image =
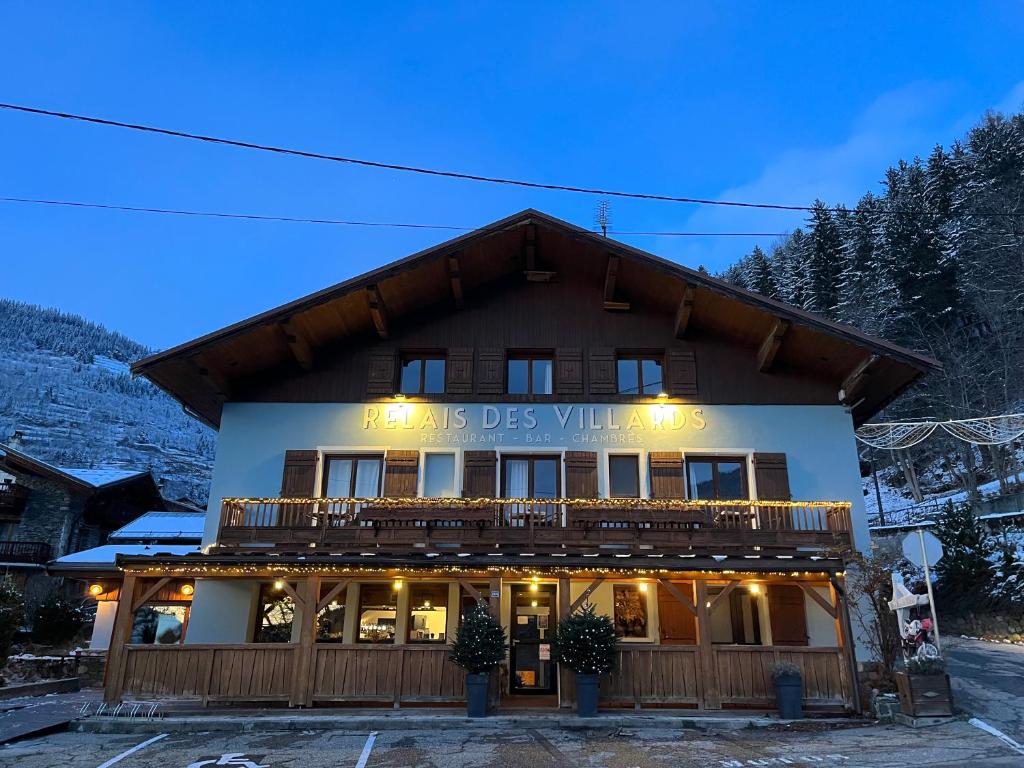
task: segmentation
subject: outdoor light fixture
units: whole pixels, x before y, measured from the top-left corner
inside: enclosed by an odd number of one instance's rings
[[[402,393],[399,393],[394,396],[396,400],[400,401],[404,401],[406,399],[406,395]]]
[[[663,400],[668,399],[668,395],[666,392],[662,391],[657,394],[657,398]]]
[[[98,596],[104,592],[104,586],[98,583],[90,585],[88,590],[90,595],[94,596],[94,597]]]
[[[186,583],[181,586],[180,589],[181,594],[187,596],[191,596],[194,592],[194,585]]]
[[[646,593],[648,590],[648,584],[645,582],[641,582],[639,585],[639,590],[642,592]]]
[[[537,608],[538,604],[537,600],[533,600],[532,602],[531,600],[531,607]]]
[[[530,583],[529,588],[530,592],[535,593],[539,592],[539,587],[537,583]]]
[[[759,584],[750,584],[748,587],[749,594],[756,595],[760,593],[761,589]]]
[[[279,579],[274,581],[273,586],[274,589],[279,591],[284,588],[284,581]]]
[[[398,579],[397,579],[393,581],[392,587],[394,591],[400,591],[402,587],[402,581]]]

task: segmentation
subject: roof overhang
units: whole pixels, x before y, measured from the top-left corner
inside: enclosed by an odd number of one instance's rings
[[[372,336],[376,319],[368,291],[382,300],[396,317],[452,298],[452,258],[462,279],[482,285],[516,269],[511,259],[495,258],[497,250],[520,242],[518,229],[532,225],[581,242],[645,271],[661,291],[689,298],[693,321],[713,329],[719,326],[757,348],[783,322],[794,342],[786,346],[805,349],[809,365],[823,348],[855,361],[843,378],[863,391],[848,399],[857,424],[867,420],[924,374],[942,367],[935,359],[739,287],[636,248],[599,235],[530,208],[456,238],[136,362],[131,368],[179,400],[187,411],[217,428],[223,403],[229,401],[235,381],[290,362],[308,363],[308,349]],[[478,256],[488,249],[490,259]]]

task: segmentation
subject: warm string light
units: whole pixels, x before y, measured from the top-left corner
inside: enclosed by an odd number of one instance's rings
[[[546,499],[482,497],[470,498],[420,497],[395,498],[377,497],[331,497],[327,498],[307,497],[227,497],[222,499],[223,505],[305,505],[379,507],[377,508],[444,507],[468,506],[473,507],[495,506],[552,506],[561,505],[592,508],[609,507],[615,508],[630,507],[669,509],[700,509],[734,507],[782,509],[802,508],[815,509],[851,509],[852,505],[849,501],[822,501],[754,500],[745,499],[725,500],[701,499],[648,499],[626,498],[605,499],[583,498],[558,498]]]

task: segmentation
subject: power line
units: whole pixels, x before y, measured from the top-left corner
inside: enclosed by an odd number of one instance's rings
[[[239,213],[120,205],[61,200],[13,197],[0,197],[0,202],[42,205],[183,216],[244,220],[364,227],[460,231],[487,231],[488,227],[478,227],[414,223],[379,222]],[[698,232],[676,231],[619,231],[609,230],[608,234],[688,237],[786,237],[787,232]]]
[[[156,134],[260,151],[376,168],[448,178],[552,191],[557,191],[646,200],[729,207],[810,212],[814,210],[814,206],[806,206],[719,200],[648,193],[639,193],[569,185],[551,184],[414,166],[355,158],[261,144],[108,119],[6,103],[0,103],[0,108],[25,113],[122,128]],[[1024,216],[1024,212],[982,212],[973,215],[986,216]],[[902,214],[923,214],[925,211],[896,211]],[[839,211],[840,207],[830,207],[831,211]]]

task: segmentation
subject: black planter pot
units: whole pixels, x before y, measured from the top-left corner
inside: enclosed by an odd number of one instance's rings
[[[782,675],[775,678],[774,683],[779,713],[782,719],[793,720],[802,718],[802,683],[800,675]]]
[[[599,674],[576,674],[576,686],[577,715],[581,717],[592,717],[597,715],[598,709],[598,694]]]
[[[466,678],[467,713],[468,717],[486,717],[487,713],[488,699],[489,673],[467,673]]]

